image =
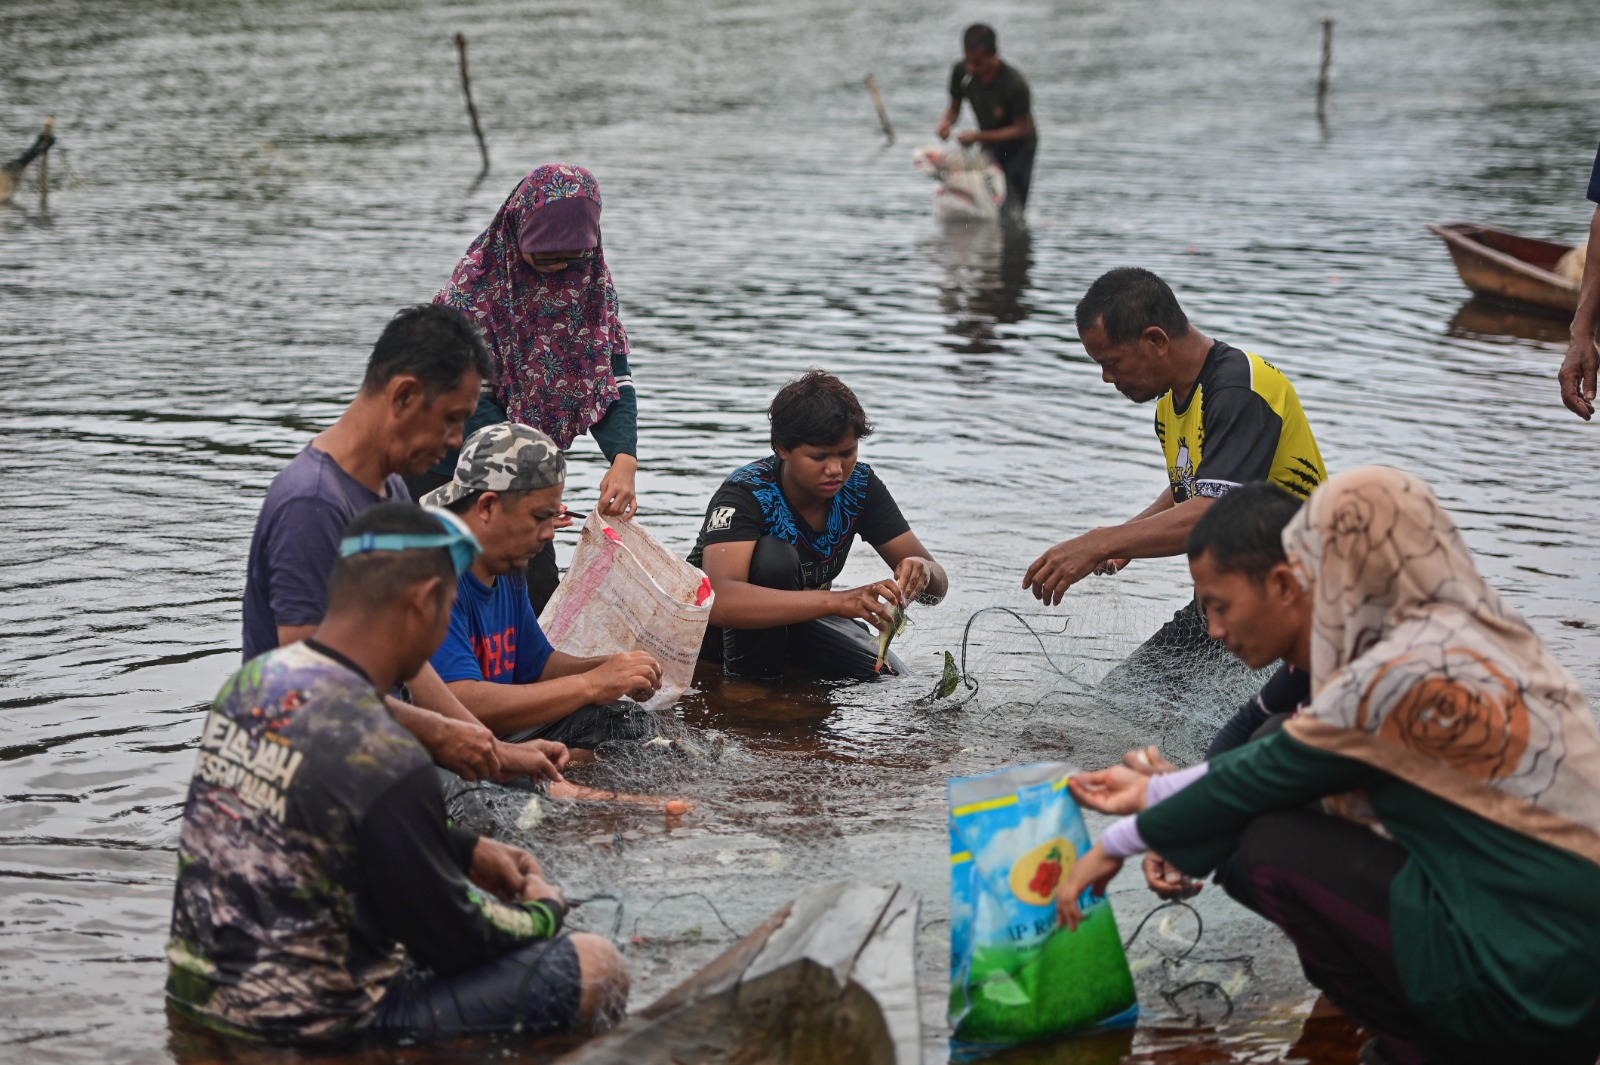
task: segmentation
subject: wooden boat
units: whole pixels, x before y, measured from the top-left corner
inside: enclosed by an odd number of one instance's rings
[[[1427,227],[1445,242],[1463,282],[1475,295],[1538,307],[1570,316],[1576,308],[1579,297],[1579,284],[1551,272],[1558,259],[1573,248],[1569,245],[1529,237],[1462,221]]]
[[[560,1065],[920,1065],[922,1036],[916,980],[915,943],[919,902],[916,894],[900,886],[846,882],[811,887],[697,974],[605,1035],[556,1061]]]

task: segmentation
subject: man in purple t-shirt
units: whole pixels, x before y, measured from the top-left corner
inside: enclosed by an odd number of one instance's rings
[[[243,608],[243,647],[245,660],[307,637],[323,619],[327,588],[343,529],[356,515],[378,501],[409,501],[402,476],[424,470],[461,442],[464,423],[476,405],[481,384],[494,373],[493,360],[473,325],[455,309],[425,304],[400,310],[386,327],[373,349],[359,394],[334,425],[319,435],[273,480],[262,507],[250,548]],[[450,693],[428,664],[408,683],[417,706],[391,699],[389,708],[444,766],[471,780],[510,774],[559,779],[559,764],[567,756],[560,744],[501,745]]]
[[[527,562],[553,540],[565,478],[565,457],[549,436],[529,426],[503,422],[480,429],[464,444],[451,482],[424,497],[426,505],[446,507],[463,519],[483,550],[459,577],[448,633],[431,660],[440,678],[478,719],[508,741],[538,738],[558,741],[582,753],[607,742],[646,739],[657,733],[652,715],[630,699],[647,700],[660,684],[661,665],[644,650],[581,658],[554,649],[544,635],[530,605],[521,571]]]
[[[1593,415],[1597,372],[1600,368],[1600,353],[1596,346],[1597,329],[1600,325],[1600,206],[1597,206],[1591,221],[1578,307],[1574,313],[1568,351],[1558,376],[1563,401],[1567,407],[1586,421]],[[1600,151],[1598,149],[1589,182],[1587,199],[1600,205]]]

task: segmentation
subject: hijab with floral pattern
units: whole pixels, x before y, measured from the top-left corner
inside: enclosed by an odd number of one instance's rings
[[[1528,624],[1483,581],[1456,526],[1426,482],[1394,468],[1369,467],[1341,473],[1320,486],[1284,532],[1285,552],[1314,597],[1311,656],[1313,702],[1285,727],[1292,737],[1315,747],[1366,762],[1482,817],[1600,862],[1600,730],[1573,676],[1552,657]],[[1361,820],[1374,819],[1362,795],[1330,800],[1332,811]]]
[[[600,245],[601,195],[594,177],[584,168],[564,163],[535,168],[512,192],[487,229],[474,240],[435,302],[458,308],[478,326],[498,361],[497,397],[510,420],[543,430],[563,449],[602,418],[620,393],[612,371],[613,354],[628,354],[628,338],[618,316],[618,297]],[[540,273],[523,260],[522,252],[592,251],[556,273]]]

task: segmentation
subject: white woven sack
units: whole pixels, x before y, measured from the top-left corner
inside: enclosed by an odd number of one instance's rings
[[[1003,170],[986,154],[975,148],[954,149],[933,145],[914,149],[913,166],[940,183],[934,194],[934,216],[943,221],[993,221],[998,219],[1007,195],[1007,188]]]
[[[573,656],[590,657],[635,650],[647,651],[659,661],[663,671],[661,688],[644,706],[653,712],[671,706],[691,686],[693,673],[708,622],[713,596],[708,577],[662,546],[636,520],[612,524],[594,509],[586,519],[571,566],[538,621],[554,648]]]

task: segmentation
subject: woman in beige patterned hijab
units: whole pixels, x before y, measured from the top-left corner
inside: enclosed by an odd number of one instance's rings
[[[1313,703],[1286,727],[1291,735],[1310,746],[1360,760],[1496,823],[1600,863],[1600,729],[1573,676],[1555,660],[1523,619],[1484,583],[1456,526],[1424,481],[1394,468],[1370,467],[1342,474],[1315,495],[1283,534],[1287,554],[1315,595],[1312,649]],[[1358,798],[1330,804],[1336,811],[1370,820],[1370,810]]]
[[[1114,825],[1067,873],[1056,898],[1064,923],[1075,926],[1082,891],[1103,888],[1125,858],[1151,848],[1191,877],[1212,871],[1228,894],[1280,926],[1295,944],[1308,978],[1376,1037],[1362,1049],[1362,1062],[1520,1062],[1594,1064],[1600,1052],[1600,728],[1573,677],[1553,659],[1523,619],[1483,582],[1454,523],[1425,482],[1396,469],[1372,467],[1339,474],[1318,488],[1283,533],[1286,556],[1311,604],[1293,664],[1311,670],[1313,701],[1279,731],[1190,769],[1152,778],[1119,767],[1076,776],[1071,789],[1082,804],[1110,813],[1138,813]]]

